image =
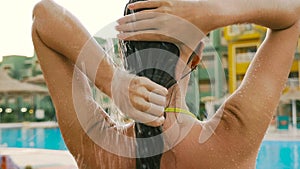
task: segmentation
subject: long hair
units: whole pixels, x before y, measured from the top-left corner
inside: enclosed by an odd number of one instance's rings
[[[134,41],[120,41],[122,54],[126,57],[124,57],[126,63],[125,67],[132,73],[137,75],[146,77],[155,82],[167,88],[169,88],[176,83],[175,76],[175,69],[179,56],[179,50],[177,46],[171,43],[165,42]],[[136,153],[137,156],[136,161],[136,169],[160,169],[160,162],[162,155],[164,147],[164,143],[162,133],[162,127],[151,127],[146,125],[142,123],[136,122],[135,125],[135,131],[137,140],[136,142],[137,146]],[[130,11],[126,6],[125,8],[124,15],[133,13],[138,11]],[[141,0],[130,0],[128,4],[138,1],[143,1]]]

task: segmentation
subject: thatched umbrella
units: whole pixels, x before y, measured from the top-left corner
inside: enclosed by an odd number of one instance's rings
[[[23,81],[24,82],[34,84],[45,84],[45,80],[43,74],[38,75],[33,77],[31,77]]]
[[[23,82],[21,82],[12,78],[2,69],[0,69],[0,98],[4,98],[5,100],[5,104],[7,104],[7,98],[11,96],[15,97],[24,96],[31,96],[35,97],[39,95],[48,95],[48,89],[43,87],[38,86],[36,85]],[[21,103],[16,103],[17,107],[19,107],[19,104]],[[33,102],[35,102],[34,100],[33,98]],[[23,115],[21,112],[21,116]]]
[[[48,94],[48,92],[47,88],[42,87],[24,82],[21,82],[12,78],[6,73],[2,70],[0,70],[0,96],[3,95],[10,94],[8,95],[14,94],[18,95],[27,94]]]

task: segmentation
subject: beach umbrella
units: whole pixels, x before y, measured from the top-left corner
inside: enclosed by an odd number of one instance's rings
[[[43,74],[38,75],[33,77],[30,77],[27,79],[22,82],[24,82],[34,84],[43,84],[44,85],[45,84],[45,80]]]
[[[43,87],[36,85],[24,82],[21,82],[17,80],[12,78],[2,69],[0,69],[0,100],[4,98],[6,107],[7,105],[7,101],[8,97],[16,97],[16,98],[20,96],[33,96],[33,105],[37,97],[38,99],[39,95],[48,95],[48,89],[45,87]],[[20,104],[19,99],[17,99],[17,103],[12,107],[19,109]],[[21,112],[20,116],[24,115]]]
[[[18,95],[27,94],[48,94],[48,89],[43,87],[32,84],[30,84],[25,82],[21,82],[17,80],[10,77],[5,71],[1,70],[0,71],[0,96],[10,94],[8,95],[14,94]]]

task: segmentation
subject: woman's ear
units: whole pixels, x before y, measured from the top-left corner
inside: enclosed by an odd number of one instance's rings
[[[200,57],[197,53],[193,58],[191,62],[191,68],[194,68],[198,66],[201,60],[201,55]]]
[[[193,68],[197,67],[201,60],[202,56],[202,52],[204,48],[204,43],[202,42],[200,42],[196,49],[195,48],[194,55],[195,55],[192,60],[191,63],[191,68]]]

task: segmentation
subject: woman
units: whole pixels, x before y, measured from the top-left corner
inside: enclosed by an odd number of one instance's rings
[[[32,30],[32,36],[35,48],[52,98],[57,112],[58,120],[62,133],[71,152],[75,157],[80,167],[83,167],[88,164],[93,167],[98,166],[104,167],[108,166],[111,168],[113,164],[125,167],[132,164],[132,160],[125,159],[120,161],[120,155],[132,158],[136,158],[135,149],[135,140],[131,141],[120,132],[118,127],[113,123],[92,98],[87,79],[83,73],[103,91],[108,95],[112,97],[115,102],[122,101],[119,106],[124,113],[128,112],[133,113],[137,112],[132,110],[135,103],[144,112],[149,112],[153,115],[144,116],[137,113],[132,116],[136,120],[154,126],[160,125],[164,120],[163,111],[160,112],[160,106],[165,105],[165,89],[144,78],[135,77],[125,72],[115,69],[104,55],[102,50],[76,19],[64,9],[53,2],[45,0],[37,4],[34,10],[34,20]],[[102,163],[89,157],[95,157],[105,151],[112,152],[100,158],[104,160],[110,159],[110,163]],[[127,136],[133,137],[133,125],[127,127],[121,126]],[[129,99],[133,105],[131,108],[130,102],[126,104]],[[109,139],[102,140],[105,135]],[[119,147],[113,146],[117,144],[123,145]],[[125,91],[131,92],[130,97]],[[158,116],[156,119],[150,116]],[[140,121],[138,117],[144,117]],[[122,99],[122,94],[126,96]],[[146,104],[144,100],[150,102]],[[83,153],[82,150],[89,153]],[[100,63],[99,67],[96,63]],[[131,96],[134,96],[133,101]]]
[[[149,118],[142,122],[150,122],[149,125],[156,126],[163,124],[164,151],[161,161],[160,168],[244,168],[255,168],[255,164],[257,153],[273,113],[278,103],[280,95],[286,80],[293,60],[294,52],[300,31],[298,22],[284,30],[269,30],[266,39],[258,51],[249,68],[244,81],[236,92],[230,97],[225,102],[210,121],[202,123],[191,116],[188,112],[184,98],[187,88],[188,78],[182,78],[194,67],[199,63],[201,48],[193,48],[177,40],[176,45],[180,51],[173,78],[178,82],[169,88],[166,102],[167,108],[163,114],[159,108],[148,112],[149,107],[142,107],[143,114],[153,115],[162,119],[151,124],[154,118]],[[95,102],[92,98],[87,77],[103,91],[114,99],[114,94],[116,90],[121,93],[127,89],[118,83],[132,85],[128,79],[138,78],[121,71],[112,69],[109,61],[103,59],[103,51],[91,38],[84,28],[71,14],[50,0],[43,0],[34,8],[34,20],[32,34],[34,44],[48,87],[56,109],[60,128],[67,146],[77,162],[79,168],[135,168],[136,151],[134,129],[135,125],[117,126]],[[143,88],[139,90],[129,90],[131,95],[125,94],[130,101],[130,96],[140,96],[147,101],[151,101],[159,107],[165,104],[157,103],[164,96],[163,87],[156,85],[161,88],[154,97],[145,95],[145,89],[150,90],[150,96],[153,89]],[[127,111],[126,104],[117,104],[125,114],[133,111]],[[143,86],[142,80],[133,84]],[[91,67],[97,67],[96,75]],[[142,104],[132,104],[135,108]],[[95,62],[101,60],[99,67]],[[194,53],[191,61],[189,61],[192,53]]]

